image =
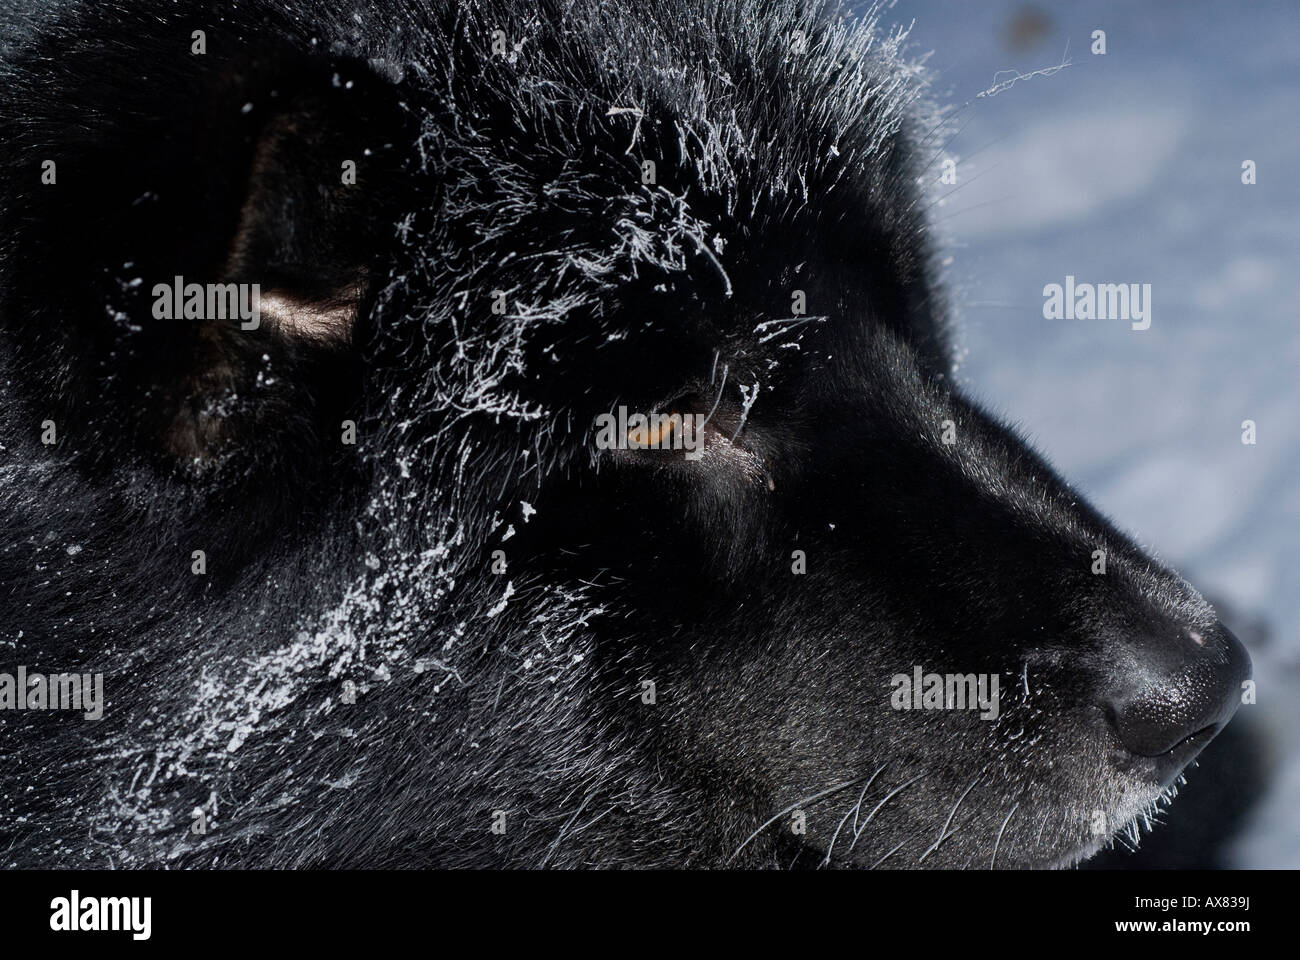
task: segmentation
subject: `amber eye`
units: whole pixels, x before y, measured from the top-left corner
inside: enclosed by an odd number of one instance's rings
[[[657,448],[667,445],[671,442],[674,431],[681,431],[681,413],[673,412],[669,414],[655,414],[650,416],[647,423],[627,430],[627,440],[630,448]]]

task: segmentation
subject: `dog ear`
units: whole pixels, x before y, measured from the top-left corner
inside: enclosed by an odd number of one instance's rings
[[[193,467],[211,463],[249,443],[272,448],[328,433],[337,445],[340,414],[354,399],[358,372],[353,346],[370,289],[374,258],[392,232],[401,115],[392,83],[365,63],[322,56],[287,27],[194,31],[192,23],[138,24],[136,32],[86,22],[51,30],[9,69],[14,85],[0,110],[0,148],[7,181],[0,199],[0,313],[17,387],[35,423],[55,419],[63,444],[108,467],[128,452]]]

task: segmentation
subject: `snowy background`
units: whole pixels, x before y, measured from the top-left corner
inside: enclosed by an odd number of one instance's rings
[[[1023,426],[1068,479],[1119,524],[1199,586],[1251,648],[1260,699],[1249,721],[1267,742],[1267,781],[1229,849],[1228,864],[1245,867],[1300,867],[1300,581],[1300,167],[1300,10],[1293,1],[1238,4],[1110,0],[1029,4],[999,0],[897,0],[883,11],[882,23],[911,27],[912,55],[929,54],[933,98],[957,106],[947,152],[957,160],[957,186],[934,186],[961,351],[960,379],[969,393]],[[1042,288],[1071,274],[1079,281],[1152,284],[1151,329],[1135,333],[1125,320],[1044,320]],[[1051,75],[1024,79],[993,96],[976,97],[999,81],[1059,64],[1068,56],[1071,65]],[[1249,158],[1257,165],[1257,185],[1243,186],[1241,163]],[[1094,29],[1106,30],[1106,55],[1090,53]],[[1257,445],[1242,445],[1241,423],[1257,423]]]

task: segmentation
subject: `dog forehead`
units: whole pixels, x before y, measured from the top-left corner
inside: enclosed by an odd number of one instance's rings
[[[639,54],[611,53],[605,40],[577,44],[572,33],[596,28],[566,25],[567,40],[540,27],[515,58],[483,63],[487,75],[445,74],[423,88],[437,108],[422,113],[415,166],[435,213],[402,226],[412,257],[447,295],[445,310],[492,295],[510,322],[483,343],[523,340],[539,325],[553,326],[560,341],[597,336],[616,354],[645,329],[678,337],[729,338],[765,368],[777,359],[794,363],[799,340],[820,326],[862,322],[873,274],[893,284],[893,239],[879,236],[913,198],[891,153],[909,88],[888,59],[867,52],[862,37],[851,31],[830,34],[799,63],[785,54],[783,35],[755,26],[751,55],[719,49],[700,57],[689,36],[658,34],[637,14],[626,44]],[[790,103],[780,112],[763,108],[761,90],[792,85]],[[603,19],[632,14],[616,4],[602,13]],[[915,231],[894,227],[892,233],[910,238]]]
[[[410,108],[421,113],[426,132],[417,146],[422,161],[454,175],[456,166],[482,164],[480,172],[542,191],[558,202],[584,197],[597,209],[619,193],[643,186],[680,197],[700,217],[702,204],[756,229],[788,221],[810,206],[810,199],[845,189],[874,190],[890,176],[896,137],[920,92],[913,73],[900,55],[901,35],[883,36],[874,19],[851,22],[822,17],[816,4],[773,9],[753,2],[721,6],[704,0],[599,3],[581,0],[558,12],[523,12],[512,2],[458,7],[453,31],[435,15],[418,35]]]

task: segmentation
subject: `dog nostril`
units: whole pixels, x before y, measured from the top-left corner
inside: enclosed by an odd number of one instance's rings
[[[1232,718],[1240,702],[1241,684],[1251,676],[1251,660],[1239,640],[1220,623],[1209,631],[1194,631],[1146,643],[1137,652],[1143,667],[1133,675],[1117,678],[1107,711],[1124,746],[1134,754],[1150,757],[1164,755],[1193,738],[1201,748]]]

